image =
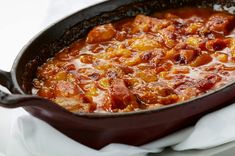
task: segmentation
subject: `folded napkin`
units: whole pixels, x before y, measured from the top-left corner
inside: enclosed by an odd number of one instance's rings
[[[175,150],[179,151],[193,149],[205,149],[221,145],[235,140],[235,103],[225,108],[207,115],[200,119],[195,126],[180,131],[142,146],[137,147],[120,144],[111,144],[100,150],[95,150],[76,142],[62,134],[46,123],[29,115],[24,112],[23,114],[15,116],[15,120],[11,130],[11,134],[9,138],[6,155],[9,156],[57,156],[79,156],[77,155],[86,156],[118,156],[122,155],[129,156],[143,156],[150,152],[154,152],[157,153],[162,151],[166,147],[170,146]],[[55,1],[51,0],[49,3],[48,12],[43,21],[42,27],[44,27],[60,18],[80,9],[101,1],[101,0],[86,1],[80,0],[57,0]]]
[[[225,108],[207,115],[201,118],[194,127],[191,127],[180,131],[163,138],[139,147],[132,146],[120,144],[111,144],[105,147],[100,150],[95,150],[76,142],[62,134],[56,130],[46,123],[29,115],[25,115],[18,117],[13,127],[7,151],[7,156],[17,156],[21,155],[28,156],[66,156],[64,155],[75,156],[79,155],[86,156],[118,156],[122,155],[129,156],[143,156],[149,153],[157,153],[162,151],[166,147],[172,146],[173,149],[179,151],[193,149],[205,149],[221,145],[235,140],[235,103]]]

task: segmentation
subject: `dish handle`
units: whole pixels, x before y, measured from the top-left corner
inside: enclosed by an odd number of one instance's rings
[[[58,113],[62,113],[71,114],[71,113],[67,111],[67,110],[51,101],[35,95],[30,95],[14,94],[10,94],[5,92],[0,89],[0,107],[11,108],[23,107],[26,108],[33,107],[35,110],[35,108],[45,110],[43,111],[47,110],[47,111],[55,114],[55,112]],[[0,71],[0,84],[8,89],[13,92],[14,88],[14,85],[12,79],[11,74],[12,73],[1,70]]]
[[[42,100],[42,98],[32,96],[28,95],[12,94],[7,93],[5,92],[0,89],[0,106],[8,108],[14,108],[21,107],[27,105],[28,102],[27,101],[38,100]],[[0,70],[0,85],[1,85],[5,87],[10,91],[11,91],[15,88],[14,87],[11,76],[10,72],[5,72],[7,71]]]

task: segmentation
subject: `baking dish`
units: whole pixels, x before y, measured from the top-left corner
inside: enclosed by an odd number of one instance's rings
[[[44,62],[56,52],[78,39],[82,37],[94,26],[114,21],[128,17],[131,17],[141,13],[148,14],[154,11],[159,11],[170,8],[174,8],[187,5],[206,5],[210,6],[216,3],[229,7],[234,5],[234,1],[198,1],[186,0],[182,1],[174,0],[170,1],[158,0],[150,0],[146,1],[140,0],[130,0],[124,1],[116,0],[112,0],[88,8],[78,12],[56,23],[40,33],[23,48],[17,57],[10,72],[0,71],[0,83],[9,89],[14,94],[10,95],[1,91],[0,96],[1,100],[0,105],[9,108],[22,107],[31,114],[36,117],[45,121],[66,135],[75,140],[88,146],[98,149],[110,143],[122,143],[134,145],[140,145],[159,138],[179,129],[194,123],[203,115],[231,103],[234,97],[233,93],[235,90],[235,83],[229,84],[221,88],[214,91],[185,102],[163,107],[159,109],[145,110],[136,112],[120,113],[108,113],[104,114],[98,113],[80,113],[74,114],[67,111],[61,107],[48,100],[35,96],[30,95],[30,90],[32,86],[31,82],[35,75],[37,67]]]

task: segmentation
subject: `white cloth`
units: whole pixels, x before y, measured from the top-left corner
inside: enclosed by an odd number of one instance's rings
[[[20,152],[26,156],[62,156],[66,155],[75,156],[79,155],[90,156],[118,156],[122,155],[129,156],[143,156],[150,152],[160,152],[166,147],[172,146],[173,149],[179,151],[193,149],[205,149],[213,147],[227,143],[235,140],[235,104],[207,115],[200,119],[195,126],[180,131],[166,137],[147,144],[142,146],[137,147],[120,144],[111,144],[107,146],[100,150],[95,150],[78,143],[67,137],[62,134],[44,122],[29,115],[24,115],[18,118],[15,123],[13,129],[11,139],[8,145],[7,156],[18,156]]]
[[[139,147],[136,147],[119,144],[111,144],[98,151],[87,147],[76,142],[65,136],[44,122],[29,115],[25,112],[21,110],[15,112],[14,122],[12,127],[10,136],[7,145],[6,155],[11,156],[66,156],[64,155],[75,156],[118,156],[122,155],[129,156],[142,156],[149,152],[161,152],[164,147],[171,146],[175,150],[200,149],[204,149],[217,146],[235,140],[235,104],[232,105],[213,113],[207,115],[200,119],[195,126],[180,131],[166,137]],[[80,0],[56,0],[40,2],[40,6],[47,8],[47,14],[41,16],[44,16],[40,29],[57,20],[62,17],[75,11],[102,0],[94,0],[90,1]],[[41,3],[43,3],[50,6],[43,6]],[[23,0],[29,3],[31,0]],[[18,0],[9,0],[13,2]]]

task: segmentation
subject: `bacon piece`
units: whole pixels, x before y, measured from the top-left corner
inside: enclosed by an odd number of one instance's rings
[[[153,18],[148,16],[142,15],[137,15],[133,23],[132,27],[132,31],[133,33],[140,32],[146,32],[148,31],[157,32],[162,29],[170,25],[172,23],[168,20],[164,19]]]
[[[197,82],[197,88],[202,91],[206,91],[214,87],[217,82],[221,81],[222,78],[218,75],[216,74],[211,74],[202,79]]]
[[[212,15],[209,19],[207,23],[208,24],[206,24],[210,31],[224,34],[230,33],[228,32],[233,28],[234,24],[235,21],[233,16],[231,15],[230,15],[223,13],[219,13]]]
[[[55,90],[54,92],[55,96],[59,97],[60,96],[65,97],[69,97],[75,95],[77,95],[79,92],[79,87],[72,82],[66,81],[58,81],[58,83],[56,85]]]
[[[224,47],[225,49],[227,45],[226,40],[220,39],[213,39],[215,40],[210,40],[207,42],[206,43],[206,48],[210,51],[219,51],[224,49]]]
[[[125,80],[119,79],[115,79],[112,84],[111,87],[111,91],[112,109],[125,109],[129,105],[133,108],[138,108],[138,104],[135,97],[130,91],[127,87],[124,81]]]
[[[180,51],[180,54],[183,59],[184,57],[184,61],[186,64],[190,62],[194,59],[195,59],[195,58],[198,54],[198,52],[194,50],[184,50],[184,49]]]
[[[112,24],[108,24],[104,25],[98,26],[92,29],[89,33],[87,37],[86,42],[91,44],[101,42],[107,41],[113,38],[116,34],[116,30],[113,26]]]
[[[191,62],[191,66],[194,67],[198,67],[209,63],[214,59],[208,54],[202,54],[198,56],[195,60]]]
[[[153,84],[143,85],[138,85],[138,86],[134,88],[134,94],[137,96],[140,101],[148,105],[151,104],[155,104],[159,103],[165,105],[176,102],[178,98],[173,89],[167,86],[166,84],[162,83],[154,83],[156,84],[151,83]]]

